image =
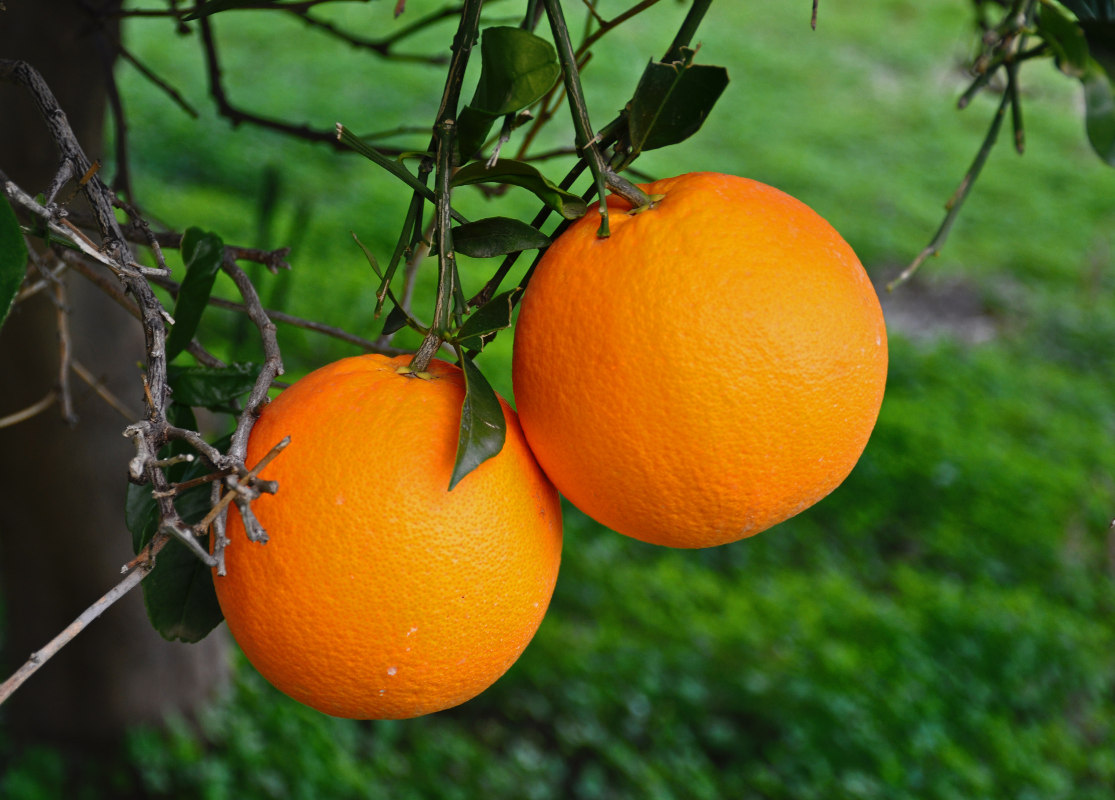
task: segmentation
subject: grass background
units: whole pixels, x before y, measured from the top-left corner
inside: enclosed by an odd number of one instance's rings
[[[569,509],[563,568],[550,613],[524,657],[491,690],[460,708],[418,720],[364,723],[330,719],[285,699],[239,659],[234,684],[196,723],[134,731],[119,762],[100,765],[101,776],[160,797],[375,798],[1105,798],[1115,796],[1114,552],[1109,525],[1115,513],[1115,273],[1115,174],[1092,154],[1084,137],[1080,88],[1044,62],[1024,68],[1027,153],[1018,157],[1004,134],[941,256],[926,263],[918,280],[884,300],[891,318],[891,374],[878,428],[853,476],[817,507],[752,540],[706,551],[676,552],[626,540]],[[636,166],[654,177],[701,169],[739,173],[777,185],[813,206],[844,234],[879,283],[892,278],[928,241],[989,123],[995,97],[982,97],[963,113],[954,108],[974,38],[969,3],[826,0],[814,33],[807,3],[716,3],[700,33],[700,61],[728,66],[733,83],[699,135],[677,147],[648,154]],[[176,228],[199,224],[231,242],[265,246],[293,243],[290,274],[260,277],[263,292],[289,311],[373,338],[373,280],[350,230],[384,258],[394,243],[407,194],[365,161],[217,119],[208,102],[198,43],[157,20],[127,23],[127,45],[198,108],[197,120],[185,115],[124,64],[120,68],[139,203]],[[327,129],[339,120],[361,132],[432,121],[444,77],[440,67],[388,62],[345,48],[276,13],[230,13],[214,18],[232,100],[250,109]],[[664,51],[685,8],[663,2],[601,42],[584,77],[595,122],[605,122],[626,101],[647,59]],[[0,780],[0,796],[61,797],[62,754],[31,749]],[[291,376],[355,351],[353,346],[284,326],[279,337]],[[341,4],[329,14],[367,36],[392,31],[391,3]],[[513,193],[494,203],[461,191],[465,214],[531,214],[530,200]],[[480,360],[493,386],[510,397],[508,335]],[[251,358],[251,340],[233,341],[234,321],[207,311],[231,358]],[[444,27],[407,46],[408,52],[445,52],[450,35]],[[279,180],[274,213],[261,213],[265,170]],[[906,308],[936,310],[929,326],[898,326]],[[490,21],[510,21],[518,6],[492,2]],[[403,23],[439,5],[411,0]],[[559,118],[548,143],[567,143],[569,126]],[[482,282],[488,265],[472,264],[465,280]],[[958,317],[994,335],[969,338]],[[424,133],[392,141],[421,148]],[[605,2],[605,16],[626,4]]]

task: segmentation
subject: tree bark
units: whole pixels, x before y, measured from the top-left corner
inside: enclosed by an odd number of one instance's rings
[[[105,404],[85,383],[73,380],[77,424],[66,424],[57,406],[15,427],[0,429],[0,583],[4,618],[0,670],[6,676],[120,579],[120,567],[133,556],[123,517],[127,462],[134,449],[121,433],[128,421]],[[116,604],[34,675],[2,709],[2,720],[19,742],[42,741],[86,747],[114,742],[130,724],[159,722],[169,712],[188,713],[211,696],[227,675],[227,642],[222,629],[197,646],[165,642],[148,624],[139,591]],[[83,8],[97,4],[75,0],[6,0],[7,11],[0,11],[0,57],[23,58],[43,73],[90,158],[102,157],[107,75],[112,65],[106,38],[116,31],[97,27]],[[144,346],[138,323],[79,276],[67,278],[67,302],[74,356],[138,412],[143,408],[139,368]],[[45,292],[14,309],[0,334],[0,416],[25,408],[47,394],[58,381],[59,347],[56,306]],[[0,169],[32,193],[45,190],[59,160],[40,119],[22,89],[0,84]]]

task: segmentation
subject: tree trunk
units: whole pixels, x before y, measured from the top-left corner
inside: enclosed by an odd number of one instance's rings
[[[56,406],[28,421],[0,431],[0,580],[4,617],[0,670],[6,676],[120,579],[120,567],[133,556],[123,518],[126,466],[134,448],[121,434],[128,420],[107,406],[85,383],[73,380],[77,425],[67,425]],[[227,673],[223,630],[196,646],[166,642],[149,626],[138,590],[110,609],[34,675],[0,710],[3,722],[19,743],[34,741],[90,747],[115,742],[128,725],[157,722],[169,712],[188,712],[209,697]],[[88,155],[95,159],[102,155],[108,52],[104,36],[81,8],[96,4],[77,0],[6,0],[7,11],[0,11],[0,57],[25,59],[39,70],[53,90]],[[138,412],[143,408],[139,369],[143,344],[139,323],[76,275],[67,278],[67,301],[74,356]],[[0,416],[28,407],[58,384],[59,345],[56,307],[46,292],[15,308],[0,334]],[[59,160],[42,122],[21,87],[0,84],[0,168],[31,193],[45,190]]]

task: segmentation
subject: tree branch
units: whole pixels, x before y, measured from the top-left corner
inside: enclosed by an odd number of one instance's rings
[[[153,538],[141,554],[145,556],[135,569],[129,572],[122,580],[90,606],[64,629],[39,650],[32,653],[28,660],[0,685],[0,705],[4,702],[42,666],[117,601],[138,585],[153,569],[155,556],[171,538],[163,533]]]

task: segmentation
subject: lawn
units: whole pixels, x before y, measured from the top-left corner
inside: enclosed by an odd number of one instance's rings
[[[706,551],[670,551],[622,538],[568,508],[564,564],[550,612],[523,658],[491,690],[458,709],[411,721],[363,723],[329,719],[280,696],[239,658],[233,686],[198,722],[133,732],[121,761],[102,770],[140,783],[151,796],[223,798],[917,798],[1110,798],[1115,784],[1115,542],[1109,528],[1115,513],[1115,172],[1095,158],[1084,135],[1080,88],[1044,61],[1024,67],[1027,150],[1019,156],[1004,133],[941,255],[927,262],[913,281],[883,296],[891,337],[891,373],[877,430],[850,479],[817,507],[753,539]],[[700,33],[699,61],[727,66],[733,83],[695,138],[636,161],[639,172],[653,177],[704,169],[742,174],[776,185],[813,206],[847,238],[881,288],[928,243],[988,127],[996,97],[956,110],[974,38],[969,3],[825,0],[814,32],[807,3],[716,3]],[[197,107],[198,119],[183,114],[125,64],[118,68],[129,115],[137,202],[176,227],[199,225],[245,246],[295,243],[289,275],[261,277],[263,292],[290,312],[375,338],[374,281],[351,231],[384,259],[393,245],[408,196],[366,160],[218,119],[207,101],[197,42],[153,20],[127,24],[127,46]],[[432,122],[442,83],[441,67],[387,62],[347,49],[277,13],[231,13],[216,17],[230,94],[243,107],[327,129],[339,120],[362,132]],[[584,77],[595,122],[602,125],[626,101],[647,59],[663,53],[684,8],[662,3],[602,41]],[[0,779],[3,797],[53,797],[61,755],[33,750]],[[292,375],[357,350],[354,346],[284,325],[279,338]],[[340,4],[330,15],[370,36],[392,29],[390,3]],[[531,213],[529,200],[513,192],[495,201],[461,191],[461,207],[478,215]],[[478,361],[497,390],[511,396],[506,334]],[[444,52],[448,33],[425,34],[408,52]],[[394,135],[391,144],[422,149],[427,132]],[[274,174],[273,210],[265,211],[263,169]],[[492,3],[493,21],[511,21],[517,5]],[[565,145],[572,134],[559,118],[548,143]],[[465,281],[482,281],[486,265],[475,263]],[[410,0],[407,16],[439,5]],[[230,357],[252,356],[246,345],[230,345]]]

